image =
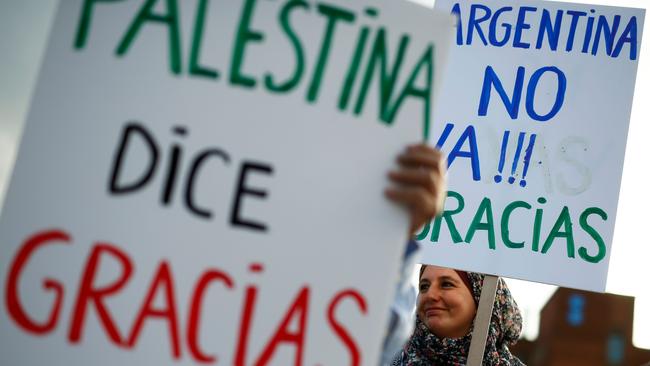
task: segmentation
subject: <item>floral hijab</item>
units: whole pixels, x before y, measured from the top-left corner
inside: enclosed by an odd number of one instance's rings
[[[472,335],[473,327],[468,334],[460,338],[439,338],[430,331],[422,321],[417,318],[414,333],[402,350],[392,362],[392,366],[454,366],[466,364]],[[520,366],[524,365],[519,359],[510,353],[508,346],[515,344],[521,332],[522,320],[518,307],[504,281],[500,277],[498,280],[496,296],[491,318],[483,361],[483,365],[494,366]],[[467,272],[473,296],[477,304],[479,302],[484,276],[480,274]]]

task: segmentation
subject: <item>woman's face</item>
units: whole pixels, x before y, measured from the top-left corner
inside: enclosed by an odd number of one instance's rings
[[[425,269],[419,281],[419,293],[417,303],[417,310],[418,316],[436,336],[444,338],[460,338],[468,333],[476,313],[476,306],[471,292],[463,282],[457,272],[451,269],[429,265]]]

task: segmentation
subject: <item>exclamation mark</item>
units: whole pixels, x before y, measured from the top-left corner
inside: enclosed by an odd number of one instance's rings
[[[506,130],[504,133],[503,140],[502,138],[501,153],[500,158],[498,166],[498,170],[499,174],[495,175],[494,179],[496,183],[500,183],[502,181],[502,177],[503,169],[505,161],[507,145],[508,144],[509,136],[510,131]]]
[[[512,166],[511,170],[511,174],[509,178],[508,179],[508,183],[512,185],[515,181],[515,177],[514,177],[519,160],[524,141],[525,137],[525,132],[520,132],[518,138],[517,146]]]
[[[524,166],[522,175],[522,179],[519,183],[521,187],[525,187],[526,186],[526,182],[525,178],[527,174],[530,163],[530,161],[536,139],[536,134],[532,134],[530,137],[528,146],[525,151],[524,164]]]

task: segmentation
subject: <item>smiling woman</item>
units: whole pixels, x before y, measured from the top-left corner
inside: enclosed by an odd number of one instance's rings
[[[417,310],[419,319],[436,335],[443,338],[459,338],[469,333],[477,308],[477,304],[474,300],[470,291],[471,286],[466,272],[461,272],[446,268],[434,266],[422,266],[420,278]]]
[[[423,265],[420,272],[416,327],[414,332],[402,352],[397,355],[392,364],[396,366],[413,365],[466,365],[472,335],[474,319],[483,284],[484,275],[428,265]],[[516,342],[521,332],[522,320],[518,307],[504,281],[499,277],[496,296],[491,318],[487,342],[482,364],[491,366],[502,365],[515,366],[524,365],[519,359],[511,354],[508,348]]]

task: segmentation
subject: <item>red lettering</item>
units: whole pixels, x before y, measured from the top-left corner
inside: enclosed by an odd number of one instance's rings
[[[244,309],[242,313],[242,318],[240,324],[239,334],[234,364],[236,366],[245,366],[246,362],[246,354],[248,343],[248,339],[250,332],[250,326],[252,319],[253,312],[258,290],[255,286],[250,286],[246,288],[244,303]],[[260,263],[253,263],[249,265],[249,271],[253,273],[262,273],[264,269],[264,265]]]
[[[169,265],[165,260],[160,265],[155,277],[152,281],[149,291],[144,301],[136,321],[133,327],[128,343],[129,347],[134,346],[141,331],[146,318],[151,317],[157,317],[167,320],[170,334],[170,342],[172,346],[172,354],[175,359],[179,359],[181,355],[178,326],[177,307],[176,309],[174,290],[172,277]],[[161,309],[154,308],[154,304],[155,296],[158,291],[158,287],[164,290],[165,307]]]
[[[252,286],[246,288],[244,307],[240,324],[238,343],[234,362],[235,366],[244,366],[246,363],[246,353],[247,349],[254,306],[256,301],[257,293],[257,288]]]
[[[351,355],[351,363],[353,366],[357,366],[361,364],[361,352],[359,348],[347,331],[339,322],[335,317],[335,311],[341,300],[347,297],[351,297],[354,299],[361,310],[362,314],[367,314],[367,305],[365,300],[359,292],[355,290],[350,289],[339,292],[333,299],[328,307],[328,320],[330,325],[349,351]]]
[[[110,341],[120,347],[133,348],[140,338],[146,321],[155,318],[167,323],[172,358],[178,360],[182,355],[179,317],[173,276],[170,264],[163,260],[156,269],[129,333],[123,337],[106,303],[108,299],[119,294],[129,281],[134,270],[133,262],[127,253],[110,244],[96,243],[91,249],[82,272],[81,280],[72,311],[68,339],[72,343],[80,343],[89,308],[94,306],[100,325]],[[266,342],[255,362],[247,363],[248,342],[252,331],[259,289],[256,285],[245,286],[240,324],[234,359],[234,366],[268,366],[281,346],[288,346],[293,352],[293,366],[303,366],[304,350],[306,341],[311,288],[307,286],[301,287],[287,307],[281,320]],[[43,230],[26,239],[12,261],[6,282],[5,302],[10,318],[21,328],[31,334],[44,335],[53,331],[57,327],[64,297],[64,283],[47,277],[43,281],[43,288],[55,294],[46,320],[33,320],[27,313],[20,299],[20,279],[30,260],[42,247],[57,244],[71,244],[71,238],[66,232],[59,230]],[[207,353],[200,346],[201,322],[206,294],[211,284],[220,282],[229,290],[234,290],[235,282],[229,274],[221,270],[210,268],[201,274],[191,294],[188,310],[186,341],[191,357],[199,363],[217,363],[217,355]],[[368,311],[367,300],[355,289],[346,289],[336,293],[329,303],[326,312],[328,324],[349,353],[352,366],[362,365],[362,353],[357,343],[343,323],[336,318],[336,312],[344,300],[351,299],[365,316]],[[116,262],[120,267],[109,282],[102,279],[103,286],[98,285],[101,262],[106,260]],[[250,263],[248,272],[258,275],[264,271],[263,263]]]
[[[51,244],[68,244],[70,240],[69,235],[63,231],[55,230],[38,232],[28,239],[23,245],[16,256],[10,270],[6,285],[6,305],[11,318],[22,328],[27,331],[37,335],[43,335],[51,331],[56,327],[64,294],[64,288],[60,283],[50,278],[44,279],[43,286],[45,290],[53,291],[55,294],[54,304],[47,320],[40,324],[31,320],[24,310],[19,300],[20,296],[18,283],[23,269],[33,253],[40,247]]]
[[[187,339],[190,352],[197,361],[205,363],[212,363],[217,361],[216,356],[206,356],[200,349],[198,342],[198,336],[201,313],[201,308],[203,296],[206,289],[210,282],[218,280],[222,281],[226,286],[227,288],[232,289],[234,286],[233,280],[226,273],[216,270],[211,270],[204,273],[199,280],[194,291],[191,304],[187,334],[188,339]]]
[[[300,291],[275,333],[270,342],[266,347],[255,365],[260,366],[267,365],[279,344],[282,343],[294,343],[296,347],[296,353],[294,365],[298,366],[302,365],[303,348],[305,339],[309,298],[309,287],[303,287]],[[299,324],[297,332],[293,333],[288,329],[292,319],[297,315],[299,318]]]
[[[93,248],[83,272],[83,277],[81,281],[76,303],[74,307],[73,316],[69,334],[69,342],[76,343],[80,342],[82,329],[86,318],[86,311],[90,302],[94,303],[102,325],[107,333],[112,342],[120,346],[126,346],[126,342],[122,338],[111,316],[104,303],[104,298],[116,293],[126,284],[130,277],[133,269],[132,263],[128,256],[117,248],[109,244],[99,243]],[[104,287],[95,287],[94,283],[96,275],[99,271],[99,265],[101,258],[104,254],[110,255],[119,261],[123,270],[118,280]]]

